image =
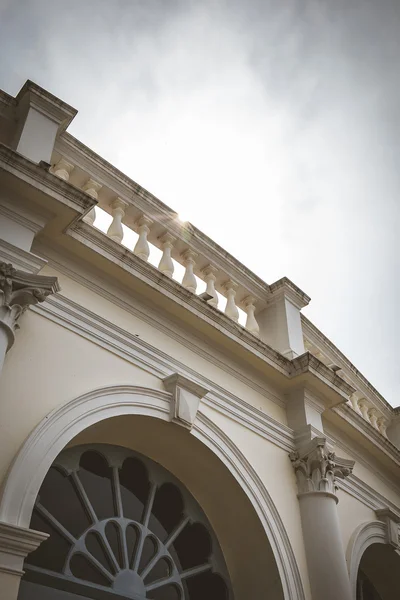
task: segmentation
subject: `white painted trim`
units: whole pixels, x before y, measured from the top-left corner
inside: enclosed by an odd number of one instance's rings
[[[384,496],[368,485],[359,478],[353,474],[345,479],[337,479],[336,483],[339,489],[349,494],[369,508],[373,510],[377,510],[388,507],[395,512],[400,513],[400,505],[397,505],[390,501]]]
[[[59,453],[76,435],[97,422],[116,416],[132,414],[149,416],[169,422],[171,394],[147,388],[134,386],[114,386],[93,391],[77,398],[52,411],[36,428],[27,439],[16,457],[7,476],[0,506],[0,520],[13,525],[28,526],[34,502],[44,478],[54,460]],[[263,483],[236,445],[213,423],[205,415],[199,414],[192,429],[192,434],[209,447],[229,470],[246,494],[260,519],[272,548],[280,576],[285,600],[304,600],[305,596],[298,568],[290,541],[278,512]]]
[[[47,264],[46,260],[30,252],[28,252],[9,243],[2,239],[0,239],[0,257],[5,262],[11,263],[15,268],[32,274],[36,274]]]
[[[362,524],[356,528],[349,542],[346,553],[346,558],[350,580],[350,583],[353,597],[356,598],[356,591],[358,570],[361,559],[364,553],[369,546],[375,543],[387,544],[387,527],[385,523],[378,521],[372,521]]]
[[[312,322],[302,314],[301,316],[304,336],[310,343],[321,349],[322,354],[324,354],[336,364],[340,366],[351,383],[369,399],[372,405],[378,408],[386,418],[390,420],[393,415],[393,408],[373,386],[366,378],[349,360]]]
[[[45,302],[32,308],[33,312],[37,313],[55,322],[85,338],[105,349],[138,366],[149,373],[158,377],[163,378],[176,372],[194,381],[200,385],[210,390],[204,402],[208,403],[211,407],[232,419],[245,425],[261,436],[289,452],[294,450],[293,431],[288,427],[269,416],[264,412],[249,405],[246,401],[224,389],[181,362],[148,343],[139,337],[129,333],[69,299],[58,294]],[[256,390],[270,400],[274,400],[264,388]],[[235,371],[232,375],[242,380]]]
[[[359,414],[355,412],[353,408],[351,408],[345,404],[331,408],[340,418],[344,419],[347,423],[351,424],[354,429],[360,432],[377,448],[394,462],[399,468],[400,464],[400,451],[392,442],[376,429]]]
[[[86,272],[82,270],[82,266],[70,261],[66,258],[56,254],[47,248],[37,245],[34,249],[48,260],[49,266],[86,288],[129,313],[149,324],[191,350],[241,381],[259,393],[268,395],[268,398],[281,407],[285,407],[285,402],[279,397],[249,377],[244,373],[230,367],[223,361],[206,350],[202,341],[197,338],[198,343],[193,344],[194,335],[192,340],[177,331],[175,324],[169,321],[165,316],[161,319],[158,313],[147,304],[143,311],[133,299],[122,287],[114,287],[116,292],[110,292],[104,284],[104,278],[99,272],[97,276],[93,275],[94,268]],[[88,310],[77,304],[82,311]],[[69,303],[74,304],[72,300],[65,298]],[[68,261],[68,265],[63,264]]]
[[[264,412],[250,405],[244,400],[225,390],[210,380],[138,337],[129,333],[58,293],[42,304],[34,306],[30,310],[61,325],[153,375],[162,378],[176,372],[194,380],[199,384],[210,390],[202,402],[218,412],[240,424],[285,451],[290,452],[295,449],[293,430],[269,416]],[[344,480],[338,480],[338,484],[341,489],[373,510],[387,506],[400,512],[400,507],[394,504],[356,476],[352,475]],[[369,468],[370,466],[361,456],[335,436],[334,443],[346,452],[355,457],[358,462]],[[382,481],[397,493],[400,493],[398,488],[388,478],[379,473],[375,473]],[[270,398],[265,390],[256,390]]]

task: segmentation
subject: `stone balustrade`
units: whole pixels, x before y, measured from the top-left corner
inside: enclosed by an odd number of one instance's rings
[[[98,201],[98,205],[83,218],[86,223],[102,230],[105,219],[104,212],[111,216],[111,221],[105,234],[119,244],[125,243],[124,236],[126,231],[135,232],[136,244],[129,248],[137,257],[156,266],[163,275],[176,279],[177,263],[183,267],[183,276],[179,282],[186,289],[194,294],[200,294],[212,308],[220,310],[233,321],[242,323],[249,332],[258,337],[259,329],[256,312],[262,310],[267,304],[268,287],[265,283],[266,289],[256,289],[261,286],[246,286],[245,277],[234,278],[230,272],[213,260],[213,250],[206,252],[194,244],[193,227],[189,224],[181,222],[176,215],[173,219],[163,219],[156,215],[146,214],[136,201],[112,195],[111,191],[91,176],[83,176],[81,169],[72,165],[69,161],[61,157],[51,170],[53,174],[79,187]],[[152,260],[155,248],[162,257],[156,263]],[[221,252],[219,248],[215,255]]]
[[[346,404],[351,408],[366,421],[376,430],[380,432],[383,436],[387,437],[386,430],[389,425],[389,420],[377,409],[372,400],[366,398],[360,391],[355,391]],[[306,346],[308,350],[322,362],[335,371],[338,376],[354,387],[354,382],[350,379],[339,365],[335,365],[319,348],[312,343],[306,341]]]
[[[51,170],[53,174],[83,190],[99,202],[83,219],[86,223],[101,230],[112,240],[127,247],[141,260],[152,263],[164,276],[175,279],[189,292],[200,295],[212,307],[225,313],[232,321],[241,323],[253,335],[261,338],[258,315],[263,312],[271,300],[273,286],[269,286],[256,277],[249,277],[249,272],[237,261],[233,264],[222,249],[195,229],[191,224],[180,221],[177,215],[165,207],[165,211],[158,205],[149,208],[149,201],[134,194],[118,195],[80,165],[74,165],[72,159],[59,155]],[[360,392],[355,392],[347,404],[376,430],[386,437],[386,430],[390,423],[370,399],[365,398]],[[333,363],[320,349],[305,340],[305,346],[318,359],[336,372],[338,376],[353,385],[342,369]],[[131,246],[126,242],[127,238],[136,240]],[[109,222],[108,228],[103,225]]]
[[[359,392],[355,392],[350,399],[350,405],[356,413],[363,417],[368,422],[379,432],[386,437],[386,429],[388,425],[388,421],[373,404],[371,401],[366,398]]]

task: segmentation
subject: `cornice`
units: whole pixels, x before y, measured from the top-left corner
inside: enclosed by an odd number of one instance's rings
[[[283,296],[287,298],[300,310],[309,304],[311,298],[306,294],[287,277],[283,277],[274,283],[270,285],[271,299],[269,302],[273,303],[276,298]]]
[[[248,386],[261,394],[267,394],[272,401],[281,407],[285,407],[285,403],[280,396],[275,395],[269,390],[255,382],[253,378],[248,377],[236,369],[230,367],[227,363],[205,349],[203,340],[194,335],[190,340],[178,331],[174,323],[168,320],[165,316],[161,319],[157,312],[147,305],[145,310],[140,308],[125,288],[115,285],[115,291],[111,292],[104,286],[100,271],[95,278],[92,271],[90,278],[87,272],[80,274],[75,262],[66,266],[64,257],[38,244],[36,248],[39,253],[48,260],[49,265],[75,282],[122,309],[147,323],[178,342],[183,346],[195,352],[203,358],[244,382]],[[197,343],[192,342],[197,339]]]
[[[165,295],[201,318],[247,349],[255,354],[281,373],[287,376],[290,371],[291,361],[269,346],[244,328],[240,323],[236,323],[219,310],[209,304],[200,297],[187,290],[174,280],[161,274],[159,270],[150,263],[144,261],[122,246],[106,236],[102,232],[80,221],[74,223],[66,232],[69,236],[87,246],[106,258],[114,262],[153,288],[161,292]]]
[[[295,358],[291,362],[291,378],[295,377],[304,373],[310,372],[324,380],[329,384],[334,387],[336,391],[346,399],[356,390],[337,375],[335,372],[325,365],[320,360],[310,353],[307,352]]]
[[[13,264],[15,268],[33,274],[37,273],[47,264],[46,260],[36,255],[21,249],[5,241],[0,239],[0,261]]]
[[[50,220],[54,215],[48,212],[45,214],[43,210],[39,213],[34,212],[27,210],[26,206],[18,203],[13,204],[2,198],[0,201],[0,213],[21,225],[25,228],[29,230],[35,235],[45,226],[46,222]]]
[[[162,378],[175,372],[179,372],[197,382],[210,391],[202,402],[206,405],[250,430],[286,452],[292,452],[295,448],[293,430],[251,405],[241,398],[227,391],[175,359],[139,338],[114,325],[58,293],[56,297],[49,298],[46,303],[34,306],[30,310],[43,316],[76,333],[107,350],[136,365],[153,375]],[[347,480],[338,480],[338,487],[374,510],[388,506],[399,512],[400,508],[353,474]],[[335,437],[335,444],[349,454],[355,456],[357,462],[369,467],[363,458]],[[267,391],[251,386],[268,398],[274,400]],[[389,479],[377,474],[387,486],[393,487]],[[243,379],[237,372],[237,377],[249,386],[252,381]]]
[[[65,232],[71,237],[93,249],[106,258],[113,261],[151,287],[159,291],[220,331],[231,339],[263,360],[286,377],[292,379],[309,374],[318,379],[323,384],[330,387],[332,391],[339,395],[345,400],[355,390],[315,357],[307,353],[291,361],[283,356],[244,328],[241,324],[235,322],[220,311],[186,289],[172,279],[161,274],[153,265],[138,258],[134,254],[99,231],[83,222],[76,222]]]
[[[354,428],[360,432],[370,441],[400,467],[400,450],[360,415],[351,408],[345,404],[332,408],[332,411],[347,422],[351,424]]]
[[[31,161],[5,145],[0,143],[0,168],[41,191],[48,194],[53,197],[61,203],[66,205],[82,214],[90,211],[98,202],[92,198],[87,194],[61,179],[50,173],[43,167]]]
[[[371,395],[373,396],[372,404],[376,404],[386,417],[390,419],[393,415],[394,409],[366,378],[332,342],[305,316],[301,314],[304,336],[311,342],[315,342],[320,345],[322,352],[327,347],[327,351],[337,358],[338,364],[343,363],[344,367],[343,369],[348,377],[356,377],[357,385],[367,398]]]

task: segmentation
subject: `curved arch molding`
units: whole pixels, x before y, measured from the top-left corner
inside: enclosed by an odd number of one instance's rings
[[[347,548],[346,557],[352,592],[355,598],[356,594],[357,580],[359,567],[362,557],[367,548],[373,544],[379,543],[382,544],[391,544],[400,554],[399,547],[399,538],[398,531],[399,515],[387,508],[376,510],[376,514],[380,521],[372,521],[362,524],[354,531]]]
[[[113,417],[125,415],[137,415],[153,417],[167,421],[171,421],[171,393],[137,386],[117,386],[103,388],[84,394],[49,413],[29,436],[17,455],[10,469],[4,485],[0,506],[0,521],[26,528],[29,526],[34,503],[42,482],[52,463],[64,447],[78,434],[96,423]],[[198,412],[191,433],[211,450],[229,470],[248,497],[262,524],[271,546],[277,565],[281,580],[285,600],[306,600],[296,560],[288,536],[278,512],[262,481],[238,448],[209,418]]]

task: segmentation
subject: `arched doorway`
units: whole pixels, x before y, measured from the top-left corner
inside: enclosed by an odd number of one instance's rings
[[[68,448],[54,462],[41,487],[32,516],[31,528],[47,532],[50,537],[24,562],[26,574],[21,585],[19,600],[37,600],[50,597],[54,600],[79,599],[188,600],[232,600],[230,581],[218,541],[203,511],[188,490],[167,470],[150,459],[123,447],[104,444],[92,444]]]
[[[400,597],[400,557],[390,544],[374,543],[366,549],[361,558],[357,578],[357,600],[398,600]]]

